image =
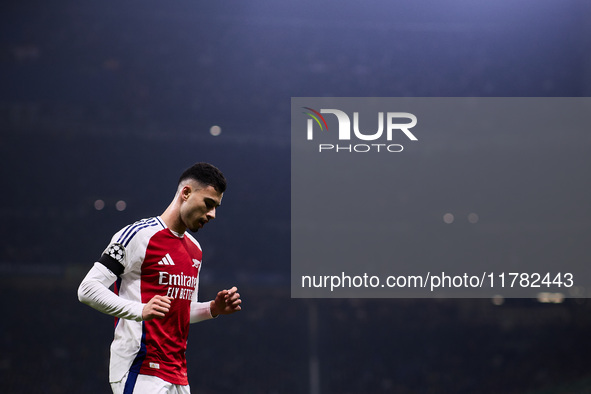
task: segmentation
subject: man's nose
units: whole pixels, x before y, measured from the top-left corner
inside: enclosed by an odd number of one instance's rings
[[[216,209],[214,208],[212,208],[207,214],[208,219],[215,219]]]

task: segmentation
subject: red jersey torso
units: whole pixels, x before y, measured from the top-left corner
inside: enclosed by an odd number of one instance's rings
[[[145,304],[156,295],[171,297],[171,308],[164,318],[138,322],[127,320],[118,320],[115,330],[115,337],[111,346],[111,381],[116,381],[128,371],[132,374],[143,374],[157,376],[170,383],[182,385],[188,384],[185,354],[190,323],[190,310],[192,301],[197,301],[198,282],[202,256],[202,251],[196,240],[188,234],[176,235],[164,225],[160,218],[151,218],[136,223],[123,229],[113,237],[112,244],[117,243],[125,248],[125,255],[123,261],[124,271],[116,285],[120,297],[141,302]]]

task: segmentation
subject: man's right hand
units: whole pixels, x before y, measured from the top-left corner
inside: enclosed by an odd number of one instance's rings
[[[171,304],[172,299],[169,297],[159,295],[155,295],[143,308],[142,316],[143,320],[147,321],[152,319],[157,318],[161,319],[169,312]]]

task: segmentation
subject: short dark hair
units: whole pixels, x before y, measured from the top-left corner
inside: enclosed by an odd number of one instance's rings
[[[218,192],[223,193],[226,189],[226,179],[220,170],[211,164],[203,162],[199,162],[186,169],[180,177],[178,184],[188,179],[192,179],[205,185],[214,187]]]

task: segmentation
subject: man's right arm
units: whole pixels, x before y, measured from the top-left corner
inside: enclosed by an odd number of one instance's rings
[[[145,304],[138,302],[123,299],[114,293],[108,288],[117,280],[117,276],[101,262],[96,262],[81,283],[78,289],[78,297],[81,302],[88,305],[101,312],[119,318],[138,321],[147,321],[156,318],[163,318],[169,311],[171,304],[171,299],[165,296],[157,295]]]
[[[109,289],[117,279],[117,276],[100,262],[96,262],[81,283],[78,289],[78,297],[81,302],[92,307],[97,310],[106,314],[119,318],[139,321],[143,320],[143,311],[145,305],[140,302],[126,300],[116,295]]]

